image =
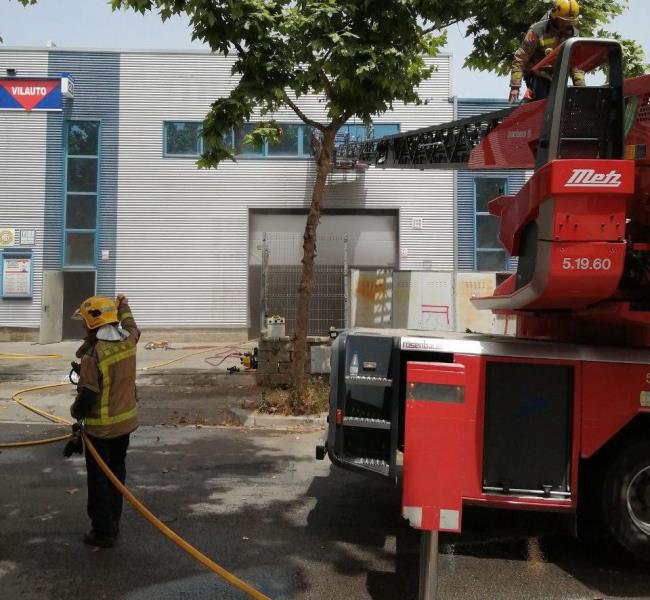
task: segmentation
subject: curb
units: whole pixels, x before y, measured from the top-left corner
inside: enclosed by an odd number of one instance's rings
[[[261,414],[251,410],[236,408],[229,408],[229,410],[240,423],[242,427],[284,430],[288,430],[302,427],[319,428],[325,428],[327,415],[326,412],[320,415],[304,416],[295,416],[273,415]]]

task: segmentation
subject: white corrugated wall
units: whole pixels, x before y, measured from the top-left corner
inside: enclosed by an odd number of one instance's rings
[[[102,125],[99,250],[110,250],[110,260],[97,263],[97,292],[111,294],[122,292],[129,295],[140,323],[145,326],[247,327],[248,217],[250,209],[307,209],[316,168],[310,159],[256,159],[222,164],[217,170],[199,171],[193,158],[163,158],[163,121],[202,120],[214,98],[228,93],[235,83],[229,72],[233,61],[202,52],[125,52],[28,49],[12,51],[0,48],[0,68],[15,67],[21,75],[57,75],[68,70],[75,76],[76,96],[60,114],[0,113],[3,133],[0,139],[0,214],[8,226],[37,228],[35,260],[35,296],[33,302],[0,301],[0,326],[38,327],[43,242],[46,238],[47,268],[60,268],[62,213],[62,136],[64,119],[101,119]],[[332,173],[328,183],[326,207],[399,210],[400,269],[453,270],[453,173],[369,169],[364,175]],[[393,111],[377,118],[376,122],[399,123],[403,131],[452,120],[449,55],[435,58],[436,73],[419,90],[426,103],[418,107],[396,103]],[[323,119],[323,104],[314,96],[300,99],[300,105],[312,118]],[[275,116],[281,121],[300,122],[294,114],[287,110]],[[414,217],[422,224],[413,228]]]
[[[214,97],[227,94],[234,84],[230,74],[230,61],[199,53],[123,53],[120,68],[119,175],[116,253],[116,287],[131,297],[141,323],[150,326],[178,325],[196,327],[245,327],[247,323],[247,246],[249,209],[291,209],[308,208],[316,168],[310,160],[254,159],[222,164],[217,170],[198,171],[193,159],[163,157],[163,120],[202,120]],[[333,208],[400,209],[400,244],[406,256],[401,259],[401,269],[453,269],[452,173],[371,170],[362,175],[333,173],[328,183],[326,206]],[[383,115],[377,122],[398,122],[404,130],[450,120],[452,111],[449,102],[449,57],[439,57],[435,62],[439,70],[420,92],[429,104],[418,107],[398,105],[392,114]],[[299,103],[310,117],[323,118],[323,104],[316,98],[305,98]],[[411,217],[423,217],[423,229],[414,231],[411,226]],[[296,116],[288,112],[276,115],[279,120],[299,122]]]
[[[0,326],[38,327],[40,323],[45,227],[46,156],[48,112],[0,111],[0,228],[35,229],[37,242],[33,248],[33,299],[0,299]],[[5,69],[15,69],[18,76],[47,77],[47,52],[27,53],[19,51],[2,51],[0,55],[0,72],[4,77]]]

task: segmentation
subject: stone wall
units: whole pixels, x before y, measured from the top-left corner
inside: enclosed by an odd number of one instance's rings
[[[0,327],[0,342],[20,341],[27,342],[38,342],[39,336],[39,330],[34,328],[28,328],[6,327]]]
[[[276,338],[260,338],[258,348],[258,367],[256,375],[257,384],[261,386],[274,387],[289,385],[294,361],[294,352],[292,338],[287,336]],[[310,337],[308,339],[308,350],[305,365],[305,372],[310,373],[310,362],[311,346],[317,346],[330,345],[332,340],[328,337]]]

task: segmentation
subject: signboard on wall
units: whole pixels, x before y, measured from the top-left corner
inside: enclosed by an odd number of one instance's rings
[[[27,246],[31,246],[35,245],[35,235],[36,233],[34,229],[20,229],[20,245]]]
[[[34,246],[36,238],[36,229],[21,229],[2,227],[0,225],[0,248],[10,248],[16,246]]]
[[[15,229],[11,228],[0,228],[0,247],[8,247],[13,246],[16,242],[16,233]]]
[[[62,110],[61,78],[30,78],[6,77],[0,79],[0,110],[37,111],[58,111]]]
[[[30,298],[32,294],[31,284],[32,280],[32,259],[31,254],[23,254],[19,255],[5,254],[2,258],[2,297],[7,298]]]

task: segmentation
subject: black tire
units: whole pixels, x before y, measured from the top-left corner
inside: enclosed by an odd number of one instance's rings
[[[603,524],[614,540],[638,558],[646,562],[650,562],[650,433],[646,439],[637,438],[621,447],[609,465],[603,482],[602,493]]]

